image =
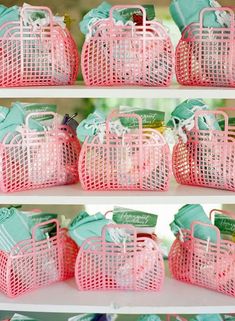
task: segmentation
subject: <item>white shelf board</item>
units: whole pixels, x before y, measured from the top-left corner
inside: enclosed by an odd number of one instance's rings
[[[53,187],[44,189],[39,189],[20,192],[8,193],[0,193],[0,204],[42,204],[75,205],[83,204],[87,205],[96,204],[114,204],[118,205],[131,204],[161,204],[196,203],[207,204],[218,203],[231,204],[235,204],[235,192],[214,189],[195,187],[185,186],[172,182],[171,185],[170,190],[166,192],[125,191],[118,191],[112,192],[98,191],[94,192],[90,191],[84,191],[79,184],[64,186]]]
[[[48,287],[39,289],[18,298],[11,299],[0,293],[0,310],[7,310],[31,312],[83,313],[106,313],[129,314],[149,314],[147,313],[157,314],[176,313],[180,314],[227,313],[234,313],[235,309],[235,299],[229,296],[195,286],[185,284],[169,278],[166,278],[162,291],[155,293],[140,292],[120,291],[105,291],[81,292],[77,290],[75,281],[71,280],[54,284]]]
[[[131,87],[127,86],[123,87],[88,87],[79,82],[73,86],[67,86],[49,87],[50,86],[41,87],[0,88],[0,97],[3,98],[114,98],[156,98],[180,98],[184,99],[191,98],[207,98],[230,99],[235,99],[235,88],[203,87],[187,87],[176,84],[169,87]]]

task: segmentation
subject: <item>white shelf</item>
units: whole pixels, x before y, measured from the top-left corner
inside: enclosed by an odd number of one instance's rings
[[[100,191],[94,192],[82,190],[80,185],[74,185],[53,187],[44,189],[40,189],[21,192],[9,193],[0,193],[0,204],[56,204],[60,205],[97,204],[114,204],[118,205],[131,204],[167,204],[190,203],[210,204],[214,203],[235,204],[235,192],[205,188],[194,187],[179,185],[174,182],[172,182],[169,192],[147,192],[124,191],[106,192]]]
[[[61,282],[39,290],[34,291],[19,298],[11,299],[0,293],[0,310],[8,310],[30,312],[46,312],[69,313],[107,313],[130,314],[144,314],[151,313],[155,314],[176,313],[180,314],[227,313],[234,313],[235,309],[235,299],[231,297],[209,290],[194,286],[185,284],[167,277],[165,283],[161,292],[155,293],[121,291],[103,292],[105,291],[93,292],[81,292],[77,290],[74,279],[66,282]]]
[[[156,98],[180,98],[184,99],[191,98],[207,98],[230,99],[235,99],[235,88],[199,87],[186,87],[175,84],[170,87],[118,87],[91,87],[85,86],[81,83],[74,86],[52,87],[32,87],[10,88],[0,88],[0,97],[3,98],[114,98]]]

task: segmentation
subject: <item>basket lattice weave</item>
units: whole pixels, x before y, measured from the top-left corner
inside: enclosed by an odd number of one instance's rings
[[[114,6],[111,10],[109,19],[97,23],[92,27],[93,34],[87,38],[83,46],[81,59],[82,63],[82,72],[85,83],[92,86],[129,85],[166,86],[170,84],[173,75],[174,67],[174,56],[172,43],[167,33],[164,28],[159,22],[153,21],[146,21],[146,13],[144,8],[140,6]],[[133,8],[138,8],[142,11],[143,19],[143,26],[133,26],[116,25],[113,20],[113,11],[124,7]]]
[[[228,112],[235,109],[227,108],[222,111],[198,112],[196,118],[198,120],[199,115],[206,116],[210,114],[217,115],[222,115],[225,119],[225,131],[213,130],[199,130],[196,126],[197,120],[195,120],[195,126],[193,130],[188,133],[187,142],[185,143],[180,139],[178,143],[174,146],[173,153],[173,169],[174,175],[178,183],[187,185],[208,187],[235,191],[235,146],[234,127],[228,125],[228,116],[224,111]]]
[[[55,222],[57,225],[57,235],[41,241],[36,241],[34,235],[32,239],[23,241],[14,247],[10,253],[0,251],[0,291],[10,297],[15,297],[55,282],[65,280],[74,276],[74,271],[75,263],[78,251],[77,245],[67,235],[66,230],[60,230],[57,221],[52,220],[45,223],[46,224]],[[44,224],[38,224],[35,229],[39,227],[39,226]]]
[[[234,267],[235,261],[235,245],[233,242],[220,240],[220,231],[215,227],[197,222],[193,222],[191,230],[182,230],[182,235],[177,237],[172,246],[169,255],[169,266],[172,276],[178,280],[214,290],[228,295],[235,296],[235,271]],[[199,239],[194,236],[194,229],[196,225],[206,226],[215,229],[217,233],[217,243],[213,243]]]
[[[152,239],[144,237],[137,238],[135,230],[133,226],[125,225],[108,225],[103,230],[102,237],[94,238],[90,238],[83,242],[76,261],[75,274],[77,285],[79,290],[124,290],[147,291],[160,291],[164,278],[164,266],[161,252],[157,244]],[[129,233],[129,237],[127,242],[106,242],[106,234],[116,229]]]
[[[0,189],[4,192],[10,192],[61,185],[77,183],[79,179],[77,166],[79,158],[80,146],[75,134],[68,126],[60,126],[56,128],[42,132],[31,131],[27,129],[23,132],[17,135],[8,143],[8,135],[0,145]],[[31,113],[29,116],[37,115],[39,113]],[[27,121],[26,129],[29,126]]]
[[[142,129],[142,122],[141,117],[133,115],[121,114],[112,113],[107,120],[106,125],[106,133],[103,143],[97,135],[90,143],[88,137],[82,146],[79,161],[79,177],[83,188],[87,190],[147,190],[164,191],[168,189],[171,170],[171,164],[169,148],[163,137],[158,131],[151,129]],[[109,127],[109,123],[112,117],[136,117],[139,123],[139,127],[136,133],[129,133],[119,136],[111,133]]]
[[[64,85],[74,84],[78,74],[79,58],[76,44],[68,30],[64,29],[60,26],[53,23],[53,17],[50,9],[43,7],[30,7],[21,9],[21,16],[25,15],[29,11],[34,11],[44,12],[49,18],[50,23],[48,27],[41,27],[35,30],[30,26],[24,24],[22,17],[19,22],[10,21],[1,26],[0,31],[3,35],[0,38],[0,87],[33,86]]]
[[[180,84],[192,86],[224,86],[235,87],[235,25],[234,8],[221,7],[223,8],[207,8],[202,10],[199,23],[193,23],[186,28],[183,33],[176,50],[176,73],[177,79]],[[230,27],[216,28],[209,28],[203,27],[203,22],[206,15],[209,11],[213,11],[217,12],[226,11],[230,14],[231,19],[230,23]]]

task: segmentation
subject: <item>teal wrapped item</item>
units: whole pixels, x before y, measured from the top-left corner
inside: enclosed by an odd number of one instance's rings
[[[216,7],[220,6],[217,1],[213,0],[192,0],[189,4],[188,0],[172,0],[169,9],[172,17],[174,21],[178,27],[181,32],[190,24],[199,22],[200,18],[200,13],[202,9],[210,7]],[[225,27],[229,26],[230,17],[228,13],[224,12],[224,20],[223,18],[224,23],[218,19],[215,11],[210,11],[205,14],[203,21],[203,27],[214,28],[218,28]]]
[[[202,99],[188,99],[178,105],[171,114],[171,118],[167,124],[167,126],[172,127],[174,127],[174,124],[179,124],[183,121],[191,119],[193,123],[192,123],[194,126],[194,122],[195,112],[198,110],[209,110],[208,106],[205,103]],[[215,116],[211,114],[209,115],[204,115],[198,118],[198,128],[201,130],[210,130],[208,129],[220,130],[220,127],[218,122]]]
[[[223,321],[223,318],[218,314],[201,314],[203,315],[198,315],[189,319],[189,321]]]
[[[140,315],[137,320],[138,321],[161,321],[161,318],[158,316],[154,314],[148,314],[150,315],[146,314],[148,315]]]
[[[13,207],[9,208],[0,208],[0,250],[7,252],[10,252],[15,245],[20,242],[31,238],[31,235],[29,227],[27,223],[27,218],[19,211],[16,208]]]
[[[20,7],[16,6],[13,6],[9,8],[3,5],[0,5],[0,36],[1,38],[9,27],[10,29],[10,26],[7,26],[3,28],[1,28],[2,25],[9,22],[19,21],[20,19]]]
[[[191,229],[191,225],[194,221],[198,221],[212,226],[213,228],[208,227],[204,226],[198,225],[195,226],[194,235],[196,238],[204,240],[208,240],[208,237],[209,238],[211,242],[216,243],[217,239],[217,235],[212,223],[206,214],[202,206],[198,204],[187,204],[179,209],[178,213],[174,215],[174,220],[170,225],[171,231],[176,235],[177,235],[180,229],[185,229],[189,230]]]
[[[100,127],[101,125],[105,126],[106,119],[105,115],[102,112],[96,111],[93,113],[89,114],[87,118],[81,121],[76,130],[76,133],[78,138],[80,142],[84,142],[87,137],[89,137],[89,141],[91,141],[93,137],[97,135],[99,133]]]
[[[94,215],[89,215],[87,212],[83,211],[80,214],[73,219],[69,226],[69,234],[72,239],[80,246],[82,245],[83,241],[91,237],[99,237],[102,235],[102,231],[103,227],[114,222],[110,221],[112,220],[106,219],[104,215],[100,213],[98,213]],[[107,232],[106,239],[109,242],[113,241],[112,240]]]
[[[32,211],[30,212],[21,212],[26,216],[27,220],[27,223],[31,232],[32,232],[33,229],[35,225],[47,222],[48,221],[58,219],[58,215],[53,213],[38,212]],[[49,223],[43,225],[36,229],[36,231],[35,235],[36,241],[44,240],[45,239],[49,236],[54,236],[56,232],[56,224],[54,223]]]
[[[111,7],[112,9],[112,5],[105,1],[98,6],[98,7],[91,10],[85,15],[79,25],[80,27],[81,32],[85,35],[87,35],[88,34],[90,30],[90,26],[95,22],[100,20],[101,19],[105,19],[109,18],[110,12]],[[123,18],[118,11],[114,11],[113,14],[113,16],[116,21],[121,21],[125,22],[124,16]]]
[[[0,142],[4,139],[7,134],[12,133],[18,130],[21,126],[25,124],[26,117],[29,113],[36,112],[56,112],[56,105],[44,104],[37,104],[31,103],[27,104],[18,102],[15,102],[11,108],[1,107],[0,110]],[[40,131],[44,131],[43,122],[52,117],[43,115],[42,117],[30,118],[29,123],[30,130]],[[6,117],[3,119],[4,115]]]

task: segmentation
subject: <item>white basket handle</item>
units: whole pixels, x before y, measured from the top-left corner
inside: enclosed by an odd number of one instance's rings
[[[146,11],[144,7],[139,5],[117,5],[113,6],[110,10],[110,19],[113,24],[114,19],[113,16],[114,11],[121,9],[138,9],[142,12],[143,20],[143,26],[147,25],[146,24]]]
[[[49,18],[49,26],[51,31],[53,27],[53,16],[51,11],[48,7],[42,6],[26,6],[21,9],[21,17],[20,21],[21,29],[23,26],[23,15],[28,12],[44,12]]]
[[[220,12],[224,11],[230,14],[231,18],[231,22],[230,29],[234,29],[235,22],[234,9],[233,7],[218,7],[210,8],[212,7],[209,7],[202,9],[200,13],[200,21],[199,19],[200,28],[203,28],[203,24],[206,13],[211,12],[222,11]],[[224,28],[222,25],[221,28]]]

